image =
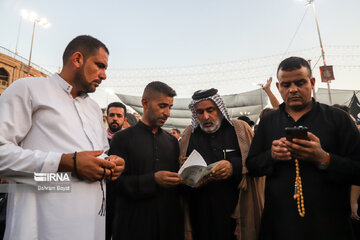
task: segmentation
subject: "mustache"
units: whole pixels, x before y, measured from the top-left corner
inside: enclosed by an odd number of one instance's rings
[[[287,98],[289,99],[298,98],[302,98],[300,96],[296,95],[291,95]]]
[[[116,121],[114,121],[109,124],[111,125],[115,124],[119,126],[119,123]]]
[[[213,124],[215,123],[211,120],[206,120],[201,124],[204,125],[209,123]]]
[[[292,97],[299,97],[301,96],[297,93],[290,93],[289,96]]]

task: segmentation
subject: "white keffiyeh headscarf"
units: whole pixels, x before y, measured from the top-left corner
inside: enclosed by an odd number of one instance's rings
[[[192,113],[192,124],[191,122],[192,129],[192,133],[198,127],[200,123],[197,117],[196,112],[195,106],[198,102],[210,99],[211,100],[216,104],[223,116],[231,125],[233,125],[231,121],[226,107],[222,99],[219,94],[217,94],[218,90],[213,88],[205,90],[199,90],[194,93],[192,97],[193,100],[191,102],[188,106]]]

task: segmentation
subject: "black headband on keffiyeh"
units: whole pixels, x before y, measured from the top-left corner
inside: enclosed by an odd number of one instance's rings
[[[221,97],[217,94],[218,90],[214,88],[210,88],[212,89],[203,90],[199,90],[194,93],[192,97],[193,100],[191,102],[188,106],[192,113],[192,122],[191,124],[192,128],[192,132],[198,127],[200,123],[196,115],[196,111],[195,107],[196,103],[200,102],[201,101],[210,99],[211,100],[215,103],[226,120],[232,125],[233,125],[231,121],[226,107]]]

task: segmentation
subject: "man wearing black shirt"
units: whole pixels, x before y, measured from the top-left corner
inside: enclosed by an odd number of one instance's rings
[[[173,98],[176,94],[174,90],[167,85],[161,82],[151,82],[145,88],[142,99],[142,104],[144,110],[142,120],[132,127],[126,129],[115,134],[111,143],[110,153],[116,153],[125,159],[126,165],[123,177],[113,183],[116,194],[115,217],[113,225],[113,239],[123,239],[130,240],[145,239],[154,240],[183,239],[184,235],[183,222],[177,185],[182,181],[177,173],[178,169],[178,163],[179,151],[178,140],[161,128],[170,115],[170,110],[173,104]]]
[[[258,223],[255,222],[256,215],[253,210],[256,204],[253,198],[244,198],[245,195],[249,196],[259,194],[262,196],[263,191],[249,193],[242,190],[242,199],[240,203],[245,203],[238,207],[238,212],[235,211],[238,202],[240,181],[244,180],[242,185],[248,185],[248,191],[254,185],[258,185],[258,180],[251,179],[244,175],[248,172],[243,167],[243,162],[246,158],[253,134],[251,129],[246,122],[235,119],[231,120],[222,99],[217,93],[217,89],[212,89],[196,91],[192,97],[192,101],[189,105],[192,115],[192,125],[187,128],[184,132],[180,144],[180,148],[181,156],[189,156],[194,149],[200,153],[208,165],[217,162],[219,162],[210,174],[209,178],[195,188],[185,187],[186,198],[189,208],[189,216],[192,234],[194,240],[231,240],[236,239],[236,235],[242,239],[255,240],[257,230],[255,225],[259,225],[260,214],[257,215]],[[239,209],[246,205],[247,216]],[[236,216],[241,215],[239,218],[233,217],[234,211]],[[261,208],[257,213],[261,213]],[[188,235],[188,227],[186,231]]]
[[[277,72],[278,78],[277,87],[284,101],[277,110],[266,115],[261,121],[252,143],[246,163],[249,173],[255,176],[266,176],[265,203],[260,234],[260,239],[300,239],[353,239],[349,216],[350,211],[349,200],[350,184],[360,185],[360,135],[346,113],[340,110],[317,102],[311,98],[311,91],[316,81],[312,76],[310,66],[306,60],[296,57],[291,57],[281,61]],[[309,129],[308,136],[309,140],[294,139],[288,142],[285,137],[285,127],[293,127],[295,126],[305,126]],[[296,176],[300,177],[295,185]]]
[[[115,133],[122,130],[123,126],[126,121],[126,107],[123,103],[119,102],[113,102],[107,105],[107,114],[106,118],[108,126],[107,133],[107,138],[110,146],[111,140]],[[107,183],[106,198],[106,235],[105,239],[110,240],[112,231],[112,225],[114,209],[114,199],[112,185]]]

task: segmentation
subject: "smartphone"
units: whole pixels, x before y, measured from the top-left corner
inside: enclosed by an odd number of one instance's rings
[[[286,138],[288,141],[292,141],[293,138],[308,140],[309,140],[307,133],[308,132],[308,128],[303,126],[299,126],[297,127],[287,127],[285,128]]]

